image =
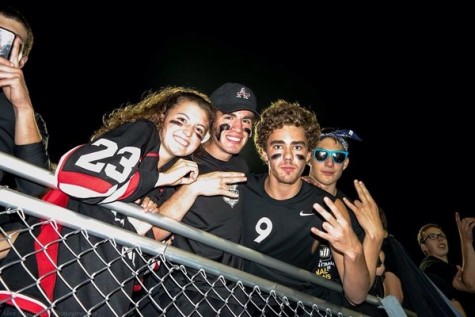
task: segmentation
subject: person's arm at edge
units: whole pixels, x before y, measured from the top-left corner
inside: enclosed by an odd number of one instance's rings
[[[8,76],[2,78],[4,86],[2,86],[5,96],[11,104],[14,112],[15,127],[14,136],[14,145],[15,143],[14,155],[19,158],[27,162],[43,168],[50,169],[51,165],[47,151],[47,134],[45,125],[44,130],[40,130],[40,124],[45,124],[40,115],[35,113],[26,83],[23,72],[20,66],[25,63],[27,56],[23,57],[22,61],[18,60],[18,52],[20,48],[20,44],[16,39],[12,51],[12,61],[7,65],[2,62],[3,66],[9,67],[9,71],[1,74],[8,74]],[[42,196],[47,190],[47,188],[22,178],[17,177],[16,182],[19,189],[23,192],[38,197]],[[42,132],[46,133],[43,136]]]
[[[14,151],[14,156],[31,164],[48,170],[53,171],[54,167],[50,160],[47,149],[48,141],[48,134],[46,125],[40,114],[36,113],[35,116],[38,128],[40,128],[42,139],[40,142],[21,145],[15,144]],[[20,177],[15,178],[17,186],[20,191],[36,197],[42,197],[49,188],[44,186]]]
[[[460,317],[467,317],[466,313],[463,307],[459,301],[455,299],[451,299],[450,301],[451,303],[458,312],[460,315]]]
[[[33,108],[31,101],[27,98],[29,100],[24,100],[21,105],[14,105],[15,113],[15,145],[22,145],[38,143],[42,140],[42,137],[38,127]]]
[[[21,145],[38,143],[43,139],[36,122],[35,113],[21,66],[27,61],[18,60],[20,48],[20,41],[16,39],[12,48],[11,59],[7,65],[4,62],[4,66],[10,67],[9,72],[5,72],[6,76],[2,78],[5,83],[3,89],[5,95],[12,105],[15,113],[15,135],[14,140],[16,145]]]
[[[391,295],[395,297],[400,302],[398,303],[402,304],[404,297],[404,295],[402,289],[402,285],[400,279],[392,272],[388,272],[390,271],[384,273],[384,283],[383,281],[385,292],[385,296]]]

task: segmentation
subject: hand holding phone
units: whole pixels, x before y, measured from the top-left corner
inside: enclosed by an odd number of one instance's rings
[[[16,37],[14,33],[8,30],[1,27],[0,28],[0,56],[4,58],[9,59],[15,37]]]

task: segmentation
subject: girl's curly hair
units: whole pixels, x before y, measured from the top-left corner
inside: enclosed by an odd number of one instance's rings
[[[201,108],[207,112],[210,124],[214,121],[216,113],[216,109],[212,106],[208,96],[192,88],[179,87],[175,86],[169,86],[155,92],[150,92],[141,100],[135,104],[128,103],[124,106],[114,110],[103,118],[103,126],[94,132],[91,138],[92,141],[107,132],[127,122],[134,122],[140,119],[147,119],[155,123],[158,130],[161,128],[163,117],[173,106],[185,100],[197,103]]]

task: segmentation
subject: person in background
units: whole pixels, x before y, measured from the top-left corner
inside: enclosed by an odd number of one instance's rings
[[[209,138],[209,129],[215,117],[215,109],[211,104],[208,96],[194,89],[182,87],[166,87],[157,92],[151,92],[135,104],[129,104],[112,111],[103,124],[93,135],[89,143],[77,146],[62,156],[56,171],[57,189],[49,191],[43,199],[82,214],[133,232],[139,231],[127,217],[103,205],[115,201],[133,202],[147,195],[155,188],[167,185],[171,186],[193,183],[199,174],[197,163],[182,158],[191,154]],[[130,300],[138,268],[147,267],[132,248],[111,243],[100,243],[104,240],[93,236],[86,237],[62,226],[45,225],[36,226],[33,233],[19,236],[16,242],[20,254],[34,254],[24,261],[19,261],[11,251],[7,256],[2,276],[9,286],[0,293],[3,300],[11,298],[11,291],[21,292],[23,309],[34,314],[47,309],[51,301],[55,301],[54,310],[57,315],[78,315],[91,314],[99,316],[124,315],[130,310],[131,304]],[[37,272],[38,277],[24,271]],[[52,243],[60,239],[61,243]]]
[[[315,254],[319,241],[327,241],[334,258],[343,289],[344,297],[355,306],[365,300],[371,285],[362,245],[351,227],[348,213],[343,202],[322,189],[307,183],[300,178],[311,157],[311,149],[315,148],[320,136],[320,126],[315,114],[296,103],[291,103],[284,100],[277,100],[264,110],[256,124],[254,132],[254,143],[261,158],[268,166],[268,173],[248,176],[247,186],[245,186],[244,217],[243,225],[245,246],[308,271],[313,271],[315,266]],[[329,301],[335,304],[343,304],[343,296],[320,286],[290,278],[285,274],[255,262],[246,260],[244,268],[247,272]],[[261,313],[263,308],[259,304],[255,304]],[[331,212],[327,211],[323,206],[327,206]]]
[[[473,276],[475,269],[475,253],[473,245],[473,229],[475,225],[475,218],[472,217],[460,218],[460,214],[456,211],[455,215],[457,226],[459,231],[462,254],[462,266],[452,265],[448,260],[449,247],[447,237],[441,226],[431,223],[425,225],[420,228],[417,236],[417,240],[422,251],[425,257],[421,262],[419,266],[420,268],[444,294],[451,302],[456,309],[464,316],[472,316],[473,310],[473,301],[475,298],[471,295],[471,301],[463,300],[467,295],[463,292],[472,292],[474,281]]]
[[[207,232],[236,243],[242,243],[242,210],[243,200],[241,195],[243,184],[249,171],[248,163],[239,154],[251,137],[254,121],[258,115],[256,97],[251,89],[239,83],[228,82],[217,88],[210,96],[211,102],[217,109],[217,116],[212,128],[211,136],[201,149],[192,155],[192,160],[198,164],[200,174],[194,183],[177,187],[165,188],[159,201],[158,213]],[[141,311],[144,315],[157,315],[160,311],[158,304],[168,306],[171,300],[170,296],[175,296],[173,304],[168,307],[166,312],[167,316],[181,315],[178,310],[187,315],[196,309],[202,316],[213,316],[222,305],[222,299],[229,296],[230,283],[223,286],[215,285],[211,288],[207,281],[197,275],[194,279],[194,287],[185,290],[181,288],[188,283],[188,278],[179,270],[174,271],[172,277],[165,268],[160,274],[167,277],[163,284],[167,292],[160,291],[151,303],[147,303]],[[241,270],[243,266],[241,258],[174,233],[171,245]],[[232,300],[220,311],[220,316],[234,316],[242,314],[242,306]],[[167,238],[170,233],[154,226],[154,238],[161,241]],[[209,293],[205,300],[196,308],[192,305],[204,297],[201,293]],[[152,279],[147,281],[149,285],[156,285],[159,281]],[[188,277],[196,274],[195,270],[187,269]]]
[[[18,158],[27,162],[46,169],[50,169],[51,165],[47,150],[48,140],[48,134],[45,122],[39,113],[35,112],[22,69],[28,60],[34,41],[33,32],[27,20],[20,12],[4,3],[0,3],[0,27],[10,31],[16,35],[9,60],[0,56],[0,151]],[[40,197],[47,191],[46,187],[19,177],[14,177],[0,169],[0,183],[14,188],[31,196]],[[6,231],[12,231],[19,228],[22,224],[15,217],[4,214],[0,216],[0,226]]]

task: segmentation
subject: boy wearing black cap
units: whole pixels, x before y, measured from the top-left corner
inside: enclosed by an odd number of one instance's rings
[[[194,183],[176,188],[164,189],[162,203],[159,207],[159,213],[236,243],[242,243],[242,207],[243,201],[240,195],[249,170],[248,164],[239,154],[251,137],[255,117],[258,116],[255,94],[247,87],[238,83],[225,83],[214,91],[209,98],[217,109],[217,116],[212,128],[210,139],[191,157],[199,166],[200,175]],[[189,301],[197,302],[204,297],[199,292],[187,289],[185,293],[182,288],[190,281],[180,270],[174,272],[173,279],[167,278],[163,283],[170,294],[163,292],[154,296],[164,295],[159,298],[161,307],[167,306],[171,296],[177,296],[167,310],[168,316],[181,315],[175,310],[176,306],[185,316],[197,309],[202,316],[212,316],[223,305],[219,294],[226,298],[230,295],[226,287],[214,285],[204,301],[196,309]],[[175,234],[172,245],[238,269],[243,269],[242,258]],[[220,313],[220,316],[234,316],[242,311],[242,307],[230,301]],[[197,275],[192,283],[203,292],[207,292],[211,286]],[[162,241],[171,233],[155,227],[153,228],[155,239]],[[151,304],[143,308],[140,312],[158,313]],[[188,268],[188,277],[195,273]],[[216,305],[213,304],[213,296],[216,296]]]

